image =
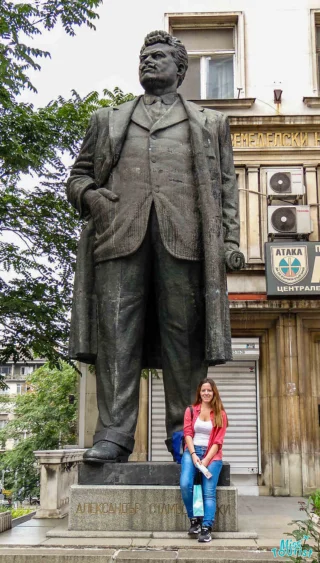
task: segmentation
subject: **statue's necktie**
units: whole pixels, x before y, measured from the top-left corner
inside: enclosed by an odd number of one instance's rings
[[[162,103],[162,101],[161,97],[156,96],[152,104],[148,105],[149,114],[154,122],[161,118],[169,107]]]

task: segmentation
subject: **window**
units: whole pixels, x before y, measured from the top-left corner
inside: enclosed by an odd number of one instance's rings
[[[33,366],[22,366],[20,369],[20,373],[22,376],[26,376],[32,373],[34,370]]]
[[[1,430],[5,427],[8,422],[8,420],[0,420],[0,430]]]
[[[233,13],[183,14],[167,14],[168,28],[173,35],[181,40],[187,50],[189,58],[189,67],[185,79],[178,91],[190,100],[230,99],[238,97],[238,89],[244,97],[244,73],[243,54],[244,50],[243,37],[243,20],[241,11]]]
[[[320,97],[320,9],[310,9],[310,51],[312,55],[312,83],[313,97]],[[319,107],[319,105],[314,105],[314,101],[313,98],[307,97],[303,101],[310,107]],[[310,102],[312,102],[309,106]]]
[[[232,28],[222,29],[217,28],[210,30],[191,30],[175,31],[175,36],[179,38],[185,46],[188,52],[189,58],[189,66],[186,78],[179,91],[188,98],[199,99],[216,99],[231,98],[235,97],[234,86],[234,31]]]
[[[317,25],[316,28],[316,50],[317,70],[317,77],[318,91],[320,94],[320,25]]]
[[[2,376],[9,377],[11,375],[12,371],[12,367],[7,365],[1,365],[0,368],[0,373]]]
[[[17,387],[16,393],[18,394],[18,395],[22,393],[22,386],[21,384],[17,384],[16,388]]]

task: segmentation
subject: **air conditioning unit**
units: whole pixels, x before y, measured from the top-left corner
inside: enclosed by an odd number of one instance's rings
[[[294,206],[289,205],[287,206],[268,206],[268,234],[282,235],[309,234],[312,232],[312,222],[310,214],[310,208],[308,205]]]
[[[273,169],[267,169],[267,195],[272,196],[277,199],[286,198],[295,198],[304,195],[305,191],[303,180],[303,168],[289,168]]]

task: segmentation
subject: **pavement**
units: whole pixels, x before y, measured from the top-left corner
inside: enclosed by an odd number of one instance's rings
[[[67,528],[67,518],[60,520],[32,519],[0,534],[0,562],[13,563],[37,563],[45,559],[46,563],[57,563],[61,561],[90,563],[96,561],[130,560],[130,563],[136,561],[161,559],[163,563],[167,560],[191,561],[212,560],[216,562],[253,561],[261,562],[275,560],[270,548],[279,547],[280,539],[289,539],[285,534],[293,529],[289,524],[292,520],[303,518],[299,503],[304,498],[292,497],[251,497],[239,496],[238,504],[239,533],[232,537],[221,534],[215,534],[211,543],[201,544],[181,533],[121,532],[107,532],[91,533],[73,532],[71,538]],[[281,557],[281,562],[286,559]]]

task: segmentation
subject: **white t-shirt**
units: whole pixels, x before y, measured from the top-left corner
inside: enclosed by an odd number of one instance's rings
[[[198,417],[195,423],[194,429],[195,433],[194,435],[193,442],[195,446],[202,446],[207,447],[208,445],[209,439],[212,429],[212,421],[203,421]]]

